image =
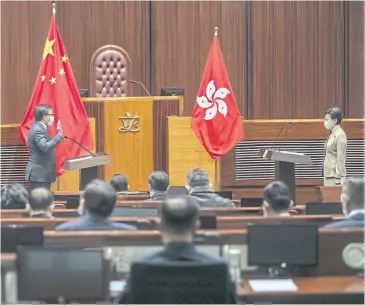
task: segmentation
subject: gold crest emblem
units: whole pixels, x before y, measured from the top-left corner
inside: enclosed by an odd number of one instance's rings
[[[140,130],[139,125],[139,116],[132,116],[130,113],[126,112],[125,116],[119,117],[120,122],[121,120],[122,125],[118,130],[123,133],[130,132],[137,132]]]

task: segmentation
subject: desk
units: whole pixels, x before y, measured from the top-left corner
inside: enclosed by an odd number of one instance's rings
[[[297,303],[306,304],[364,304],[364,283],[362,279],[352,276],[326,276],[322,277],[295,278],[293,279],[298,288],[298,292],[280,293],[256,293],[252,291],[247,279],[243,280],[242,284],[237,286],[237,296],[240,301],[249,303],[268,302],[275,304],[299,304]]]

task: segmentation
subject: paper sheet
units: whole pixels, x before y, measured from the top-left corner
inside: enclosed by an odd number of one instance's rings
[[[294,292],[298,290],[298,288],[294,282],[290,279],[268,279],[263,280],[249,280],[249,284],[251,288],[254,292]]]

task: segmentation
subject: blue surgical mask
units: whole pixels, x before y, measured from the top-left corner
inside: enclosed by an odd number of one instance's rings
[[[48,122],[47,121],[48,126],[49,126],[53,125],[54,121],[54,116],[52,116],[54,115],[50,116],[50,118]]]

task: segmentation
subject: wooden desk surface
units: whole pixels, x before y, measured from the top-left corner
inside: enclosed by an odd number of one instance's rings
[[[341,294],[364,293],[364,283],[363,279],[353,276],[324,276],[320,277],[292,278],[299,290],[295,292],[291,292],[279,293],[282,294]],[[253,292],[249,284],[249,279],[244,279],[241,285],[237,285],[237,294],[240,296],[254,295],[271,294],[280,294],[276,292],[274,293]]]

